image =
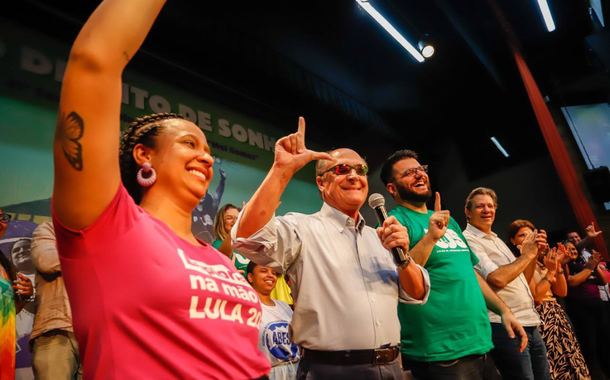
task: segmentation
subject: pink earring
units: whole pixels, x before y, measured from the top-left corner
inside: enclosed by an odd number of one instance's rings
[[[149,187],[153,185],[155,183],[156,179],[156,173],[149,162],[145,162],[142,166],[142,168],[138,171],[137,176],[137,181],[141,186],[145,187]],[[148,178],[144,178],[143,173],[150,173]]]

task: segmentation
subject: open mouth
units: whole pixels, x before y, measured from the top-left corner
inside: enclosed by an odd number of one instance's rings
[[[201,172],[197,170],[189,170],[188,172],[200,178],[204,181],[208,180],[207,179],[206,175]]]
[[[425,182],[425,181],[422,180],[417,182],[412,186],[415,188],[427,188],[427,186]]]

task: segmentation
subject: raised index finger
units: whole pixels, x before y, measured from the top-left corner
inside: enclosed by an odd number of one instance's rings
[[[299,117],[298,130],[298,132],[302,133],[302,134],[304,138],[305,133],[305,129],[306,123],[305,125],[305,120],[303,117]]]
[[[438,192],[436,192],[435,204],[434,209],[435,213],[437,211],[441,211],[441,200],[440,193]]]

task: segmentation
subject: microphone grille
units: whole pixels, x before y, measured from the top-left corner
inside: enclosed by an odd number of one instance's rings
[[[380,206],[384,206],[385,205],[385,201],[384,197],[381,194],[377,193],[373,193],[369,198],[368,203],[369,201],[369,206],[374,209]]]

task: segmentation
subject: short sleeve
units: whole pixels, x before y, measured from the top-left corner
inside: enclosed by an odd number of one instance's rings
[[[57,217],[54,209],[52,210],[53,218],[53,223],[56,234],[60,257],[75,259],[83,258],[89,253],[88,247],[98,247],[97,251],[105,246],[110,246],[116,242],[120,237],[130,230],[141,218],[144,212],[140,207],[136,205],[133,199],[121,183],[116,194],[106,208],[92,224],[81,230],[74,230],[67,227],[62,224]]]
[[[298,232],[299,226],[296,214],[289,213],[284,216],[274,216],[269,220],[267,224],[247,238],[237,238],[237,233],[238,227],[241,222],[244,210],[242,210],[234,227],[231,232],[232,236],[234,250],[241,254],[246,258],[260,265],[268,266],[281,273],[286,273],[288,269],[295,262],[301,251],[302,243]]]
[[[474,267],[476,271],[480,274],[483,279],[487,280],[487,276],[499,268],[488,256],[482,244],[471,237],[470,239],[466,238],[471,250],[476,256],[478,263]]]

